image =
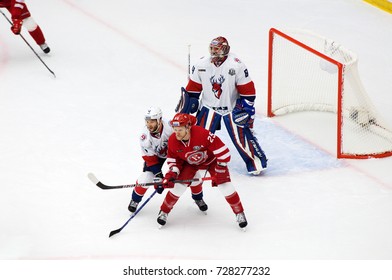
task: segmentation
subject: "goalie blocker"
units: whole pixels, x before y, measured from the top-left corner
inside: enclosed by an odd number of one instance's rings
[[[176,114],[177,113],[184,113],[191,114],[197,112],[199,106],[199,102],[198,97],[199,93],[194,93],[194,94],[187,91],[186,91],[184,87],[181,88],[181,96],[179,101],[175,109]]]

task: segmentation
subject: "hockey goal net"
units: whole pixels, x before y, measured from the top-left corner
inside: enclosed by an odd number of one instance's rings
[[[358,74],[356,54],[331,40],[307,31],[293,30],[284,32],[271,28],[269,35],[268,105],[268,116],[271,117],[299,111],[316,111],[331,112],[336,114],[337,144],[337,158],[360,158],[383,157],[392,156],[392,131],[385,123],[377,112],[363,87]]]

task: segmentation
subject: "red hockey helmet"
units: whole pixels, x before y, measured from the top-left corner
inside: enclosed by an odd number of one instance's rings
[[[209,47],[209,49],[212,61],[213,59],[218,60],[223,58],[229,54],[230,48],[229,44],[226,38],[221,36],[218,37],[213,39],[210,44]]]
[[[184,113],[177,113],[170,122],[170,124],[172,127],[191,126],[195,124],[196,123],[196,119],[194,116]]]

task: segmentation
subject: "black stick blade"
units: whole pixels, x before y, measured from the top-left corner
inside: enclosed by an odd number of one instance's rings
[[[109,237],[109,238],[114,235],[118,233],[123,229],[121,227],[120,229],[114,230],[110,232]]]

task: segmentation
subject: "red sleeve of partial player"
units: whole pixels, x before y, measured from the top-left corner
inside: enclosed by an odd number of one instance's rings
[[[186,91],[189,92],[197,93],[201,93],[202,89],[202,84],[200,84],[190,79],[189,80],[189,81],[186,87]]]
[[[23,2],[17,1],[13,1],[13,3],[11,3],[12,7],[10,8],[10,12],[13,20],[16,19],[20,19],[21,17],[22,11],[25,7],[25,3]]]
[[[256,93],[253,81],[252,81],[248,83],[243,85],[238,85],[236,86],[238,93],[242,96],[246,97],[255,96],[256,94]]]
[[[142,157],[144,160],[147,166],[149,167],[159,163],[159,161],[158,157],[154,155],[155,156],[142,156]]]

